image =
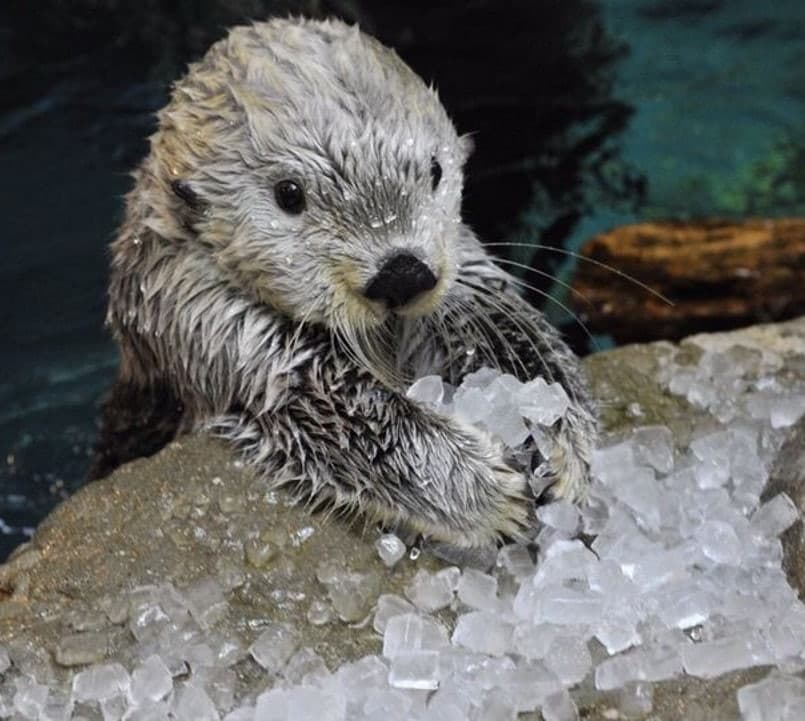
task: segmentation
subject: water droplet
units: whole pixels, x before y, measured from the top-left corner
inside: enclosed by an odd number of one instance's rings
[[[413,561],[417,560],[421,554],[421,550],[417,547],[412,547],[409,553],[409,559]]]
[[[132,240],[132,243],[136,246],[137,246],[141,245],[142,241],[140,237],[138,236],[134,236]]]
[[[374,229],[377,229],[383,226],[383,221],[379,218],[375,217],[371,217],[369,221],[370,227]]]
[[[470,357],[474,356],[476,352],[476,348],[474,347],[468,347],[466,350],[466,355]]]
[[[397,220],[397,214],[392,212],[387,215],[383,220],[386,225],[388,225],[392,223]]]

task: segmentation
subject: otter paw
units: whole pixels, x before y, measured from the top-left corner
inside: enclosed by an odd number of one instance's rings
[[[579,444],[578,439],[574,439],[564,430],[555,435],[553,447],[547,460],[545,460],[533,471],[529,484],[536,499],[545,497],[548,501],[561,499],[576,502],[585,498],[589,485],[589,461],[591,450],[588,443]]]
[[[495,488],[498,493],[491,506],[488,520],[489,534],[492,539],[497,540],[503,537],[518,540],[525,540],[527,532],[535,526],[535,507],[534,498],[530,490],[527,477],[521,472],[504,465],[495,465],[493,469],[495,480]]]

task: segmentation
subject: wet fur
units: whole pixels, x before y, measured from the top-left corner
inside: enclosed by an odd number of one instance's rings
[[[141,436],[147,453],[174,434],[209,428],[234,442],[266,477],[312,502],[407,526],[447,542],[468,546],[525,534],[534,519],[527,475],[492,437],[409,401],[404,386],[414,376],[437,372],[457,384],[467,373],[489,364],[527,380],[539,374],[562,383],[573,401],[569,415],[553,429],[554,451],[535,472],[547,476],[554,495],[573,499],[583,495],[595,432],[594,412],[575,358],[544,318],[519,297],[509,276],[497,267],[459,217],[463,165],[469,146],[456,132],[434,92],[391,51],[344,23],[277,20],[231,31],[176,86],[127,201],[126,220],[113,247],[108,323],[122,351],[118,380],[105,413],[94,476],[131,457]],[[439,285],[400,315],[389,314],[365,299],[360,292],[392,251],[411,251],[438,274]],[[275,206],[271,188],[289,176],[305,185],[309,205],[301,216],[290,216]],[[431,156],[441,163],[444,177],[434,193],[431,187]],[[144,400],[141,410],[120,410]]]

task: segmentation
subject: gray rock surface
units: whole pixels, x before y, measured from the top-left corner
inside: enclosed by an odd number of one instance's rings
[[[800,420],[780,452],[762,500],[770,498],[781,492],[787,493],[801,511],[805,510],[805,420]],[[783,566],[793,587],[797,589],[801,600],[805,601],[805,521],[801,518],[782,535],[784,554]],[[805,375],[805,366],[800,370]]]
[[[330,667],[379,651],[380,639],[371,624],[371,611],[380,593],[401,595],[420,569],[437,570],[446,564],[425,553],[415,560],[407,556],[390,569],[383,564],[375,547],[377,529],[309,513],[303,508],[289,505],[240,463],[221,442],[205,437],[184,437],[155,456],[128,464],[106,479],[88,485],[59,507],[0,571],[0,645],[7,646],[13,664],[64,680],[81,664],[115,659],[131,666],[132,629],[119,597],[132,589],[170,582],[189,598],[201,598],[199,616],[217,608],[204,581],[217,577],[229,601],[220,607],[220,631],[244,650],[271,622],[293,622],[302,632],[301,646],[311,646]],[[676,348],[666,343],[626,347],[591,357],[585,362],[601,405],[604,431],[614,438],[626,437],[635,425],[667,424],[679,448],[687,443],[692,426],[707,422],[707,412],[666,391],[657,379],[664,358]],[[764,676],[764,668],[730,673],[711,681],[683,678],[654,685],[652,719],[738,719],[735,690]],[[741,343],[775,350],[785,361],[777,375],[805,374],[805,318],[794,321],[708,337],[708,343]],[[780,453],[766,496],[786,491],[802,511],[805,506],[805,422],[800,420]],[[801,519],[784,534],[785,566],[792,583],[805,598],[805,535]],[[616,699],[583,684],[575,693],[583,719],[616,719]],[[322,580],[332,575],[344,579],[358,572],[362,591],[330,599]],[[234,666],[241,693],[254,693],[261,668],[247,656]],[[703,349],[694,337],[683,342],[675,358],[696,361]],[[447,608],[438,616],[450,626],[453,612]],[[345,619],[327,618],[335,610]]]

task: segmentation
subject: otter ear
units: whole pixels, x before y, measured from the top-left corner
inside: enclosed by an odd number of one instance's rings
[[[460,148],[462,164],[466,162],[474,150],[475,144],[472,135],[468,133],[459,137],[459,148]]]

